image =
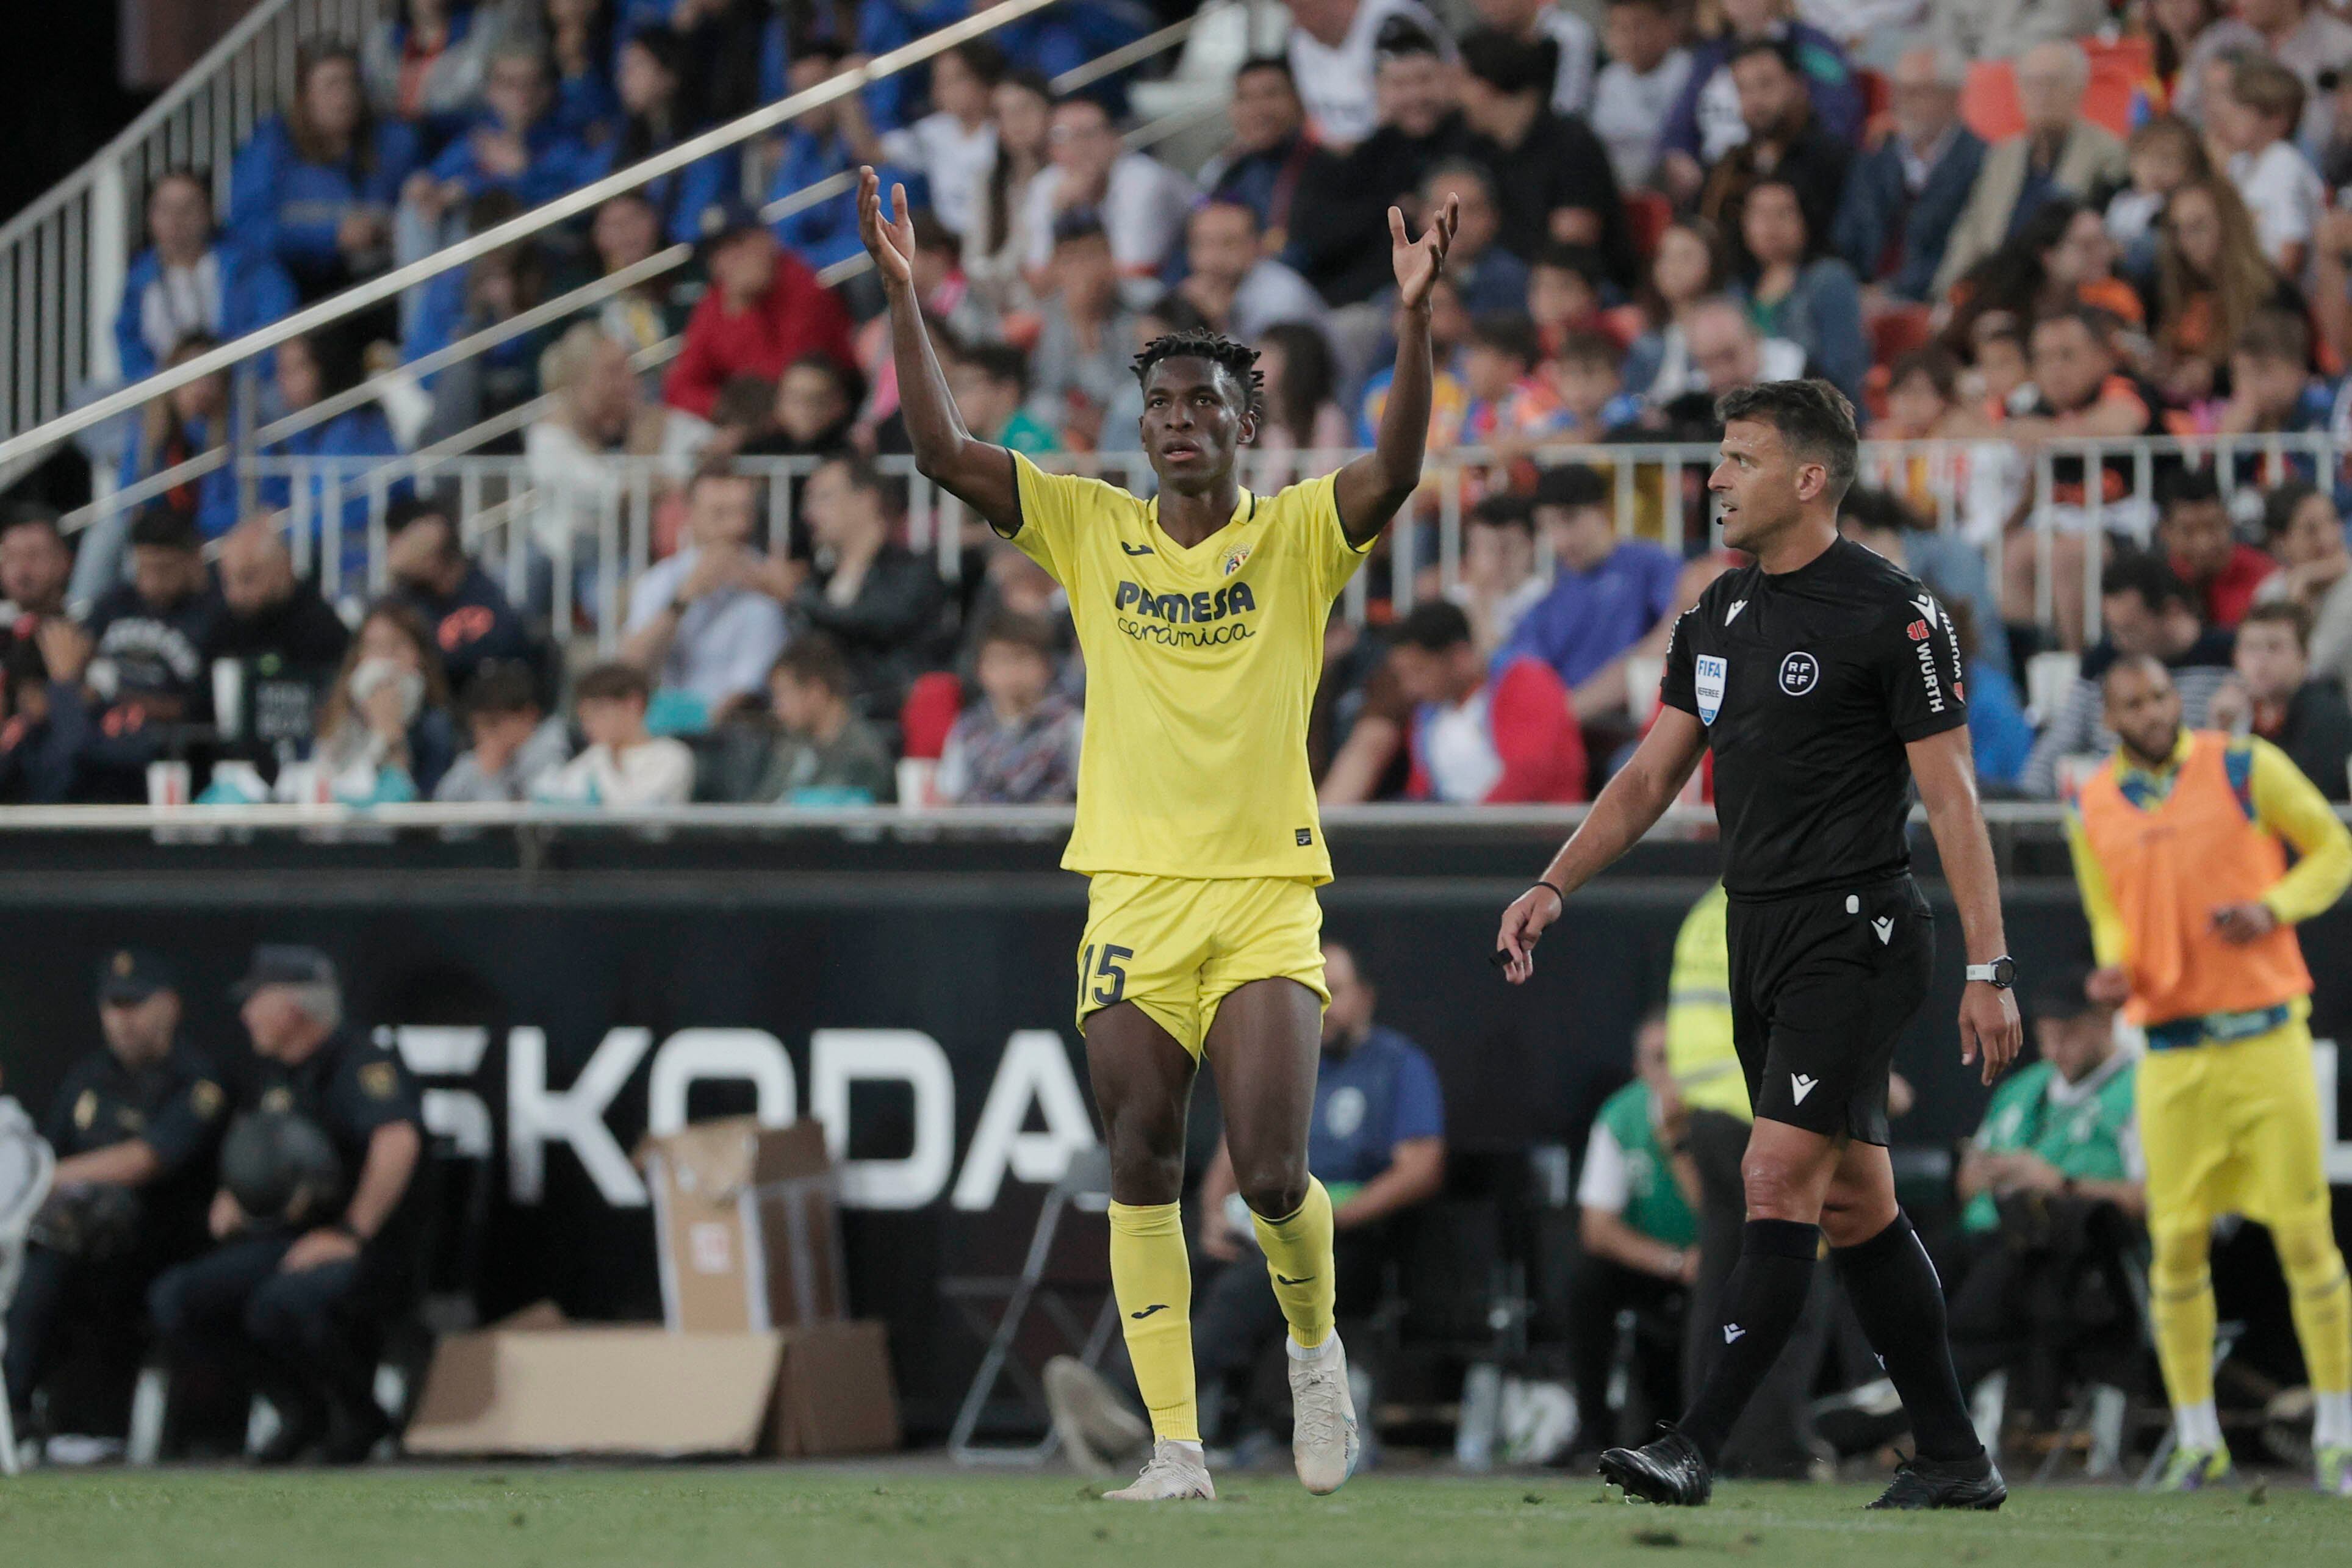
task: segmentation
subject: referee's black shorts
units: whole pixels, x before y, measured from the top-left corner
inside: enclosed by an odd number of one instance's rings
[[[1883,1146],[1887,1142],[1886,1101],[1891,1060],[1897,1037],[1927,995],[1934,954],[1934,914],[1914,881],[1907,874],[1874,884],[1778,900],[1728,902],[1727,932],[1735,1042],[1757,1117]]]

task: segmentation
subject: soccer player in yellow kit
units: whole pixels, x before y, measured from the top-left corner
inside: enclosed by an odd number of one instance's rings
[[[1062,864],[1090,878],[1087,921],[1078,957],[1077,1016],[1112,1164],[1111,1273],[1133,1368],[1154,1428],[1154,1453],[1121,1501],[1214,1497],[1199,1438],[1191,1340],[1189,1262],[1180,1209],[1186,1106],[1202,1058],[1216,1071],[1233,1164],[1288,1325],[1297,1472],[1309,1491],[1328,1494],[1346,1481],[1360,1448],[1343,1351],[1333,1327],[1332,1202],[1306,1167],[1325,990],[1316,886],[1331,879],[1305,746],[1329,608],[1383,528],[1419,486],[1433,384],[1428,301],[1459,216],[1453,201],[1417,242],[1391,208],[1392,261],[1401,298],[1395,375],[1372,452],[1332,474],[1260,497],[1239,487],[1235,453],[1255,438],[1261,409],[1255,351],[1205,332],[1155,339],[1135,360],[1143,395],[1140,445],[1160,482],[1152,501],[1095,479],[1044,474],[1024,457],[974,438],[962,425],[929,343],[912,282],[914,237],[902,187],[886,216],[877,175],[860,170],[860,231],[887,290],[902,407],[919,467],[1050,573],[1067,593],[1089,679],[1075,828]]]
[[[2183,729],[2179,697],[2162,664],[2144,657],[2121,658],[2105,676],[2105,721],[2121,741],[2116,755],[2076,791],[2067,826],[2098,964],[2087,988],[2146,1031],[2148,1050],[2137,1073],[2137,1117],[2147,1171],[2152,1315],[2160,1364],[2175,1414],[2177,1446],[2160,1481],[2163,1490],[2189,1490],[2226,1479],[2230,1467],[2213,1402],[2212,1360],[2216,1310],[2208,1266],[2210,1230],[2219,1215],[2240,1213],[2268,1226],[2290,1289],[2292,1313],[2315,1399],[2314,1442],[2321,1490],[2352,1498],[2352,1284],[2334,1238],[2307,1019],[2311,982],[2293,926],[2331,906],[2352,881],[2352,839],[2317,788],[2269,742]]]

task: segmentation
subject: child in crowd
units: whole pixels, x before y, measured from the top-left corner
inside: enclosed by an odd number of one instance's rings
[[[434,798],[441,802],[520,802],[530,798],[538,782],[570,761],[572,748],[568,728],[561,718],[545,715],[531,673],[520,664],[508,662],[488,664],[465,690],[462,704],[473,746],[457,759],[436,786]]]
[[[1980,317],[1971,332],[1977,396],[1982,416],[1988,421],[1998,423],[2036,401],[2024,329],[2015,317],[2003,312]]]
[[[941,800],[954,804],[1016,805],[1067,802],[1075,799],[1082,721],[1078,709],[1053,691],[1056,672],[1055,631],[1051,624],[1040,618],[1005,615],[992,622],[980,639],[975,674],[982,699],[967,706],[949,733],[940,765],[937,788]]]
[[[1598,253],[1587,247],[1554,245],[1540,253],[1528,275],[1527,310],[1538,331],[1540,350],[1545,356],[1556,354],[1571,333],[1580,331],[1600,331],[1617,342],[1621,353],[1627,337],[1619,331],[1601,305],[1606,269]]]
[[[1470,399],[1464,418],[1462,438],[1466,445],[1506,447],[1533,443],[1558,436],[1570,427],[1570,416],[1556,390],[1534,371],[1539,357],[1535,323],[1524,313],[1497,313],[1478,317],[1473,323],[1464,361],[1464,384]]]
[[[2205,148],[2195,126],[2176,116],[2159,114],[2136,129],[2126,146],[2130,184],[2112,198],[2104,216],[2106,230],[2117,251],[2119,271],[2144,283],[2153,278],[2158,260],[2156,224],[2172,193],[2189,180],[2205,177],[2210,172]]]
[[[2314,168],[2291,139],[2302,118],[2305,87],[2294,71],[2265,55],[2240,56],[2228,75],[2228,91],[2211,104],[2208,118],[2209,135],[2229,153],[2228,171],[2253,217],[2263,253],[2285,279],[2300,278],[2321,215],[2327,209],[2327,194]]]
[[[1636,419],[1640,411],[1639,400],[1623,392],[1621,377],[1622,348],[1612,337],[1594,330],[1571,331],[1547,369],[1567,415],[1563,434],[1570,440],[1596,441],[1604,439]]]
[[[895,771],[890,754],[878,734],[851,706],[850,671],[838,647],[822,633],[810,632],[794,639],[771,670],[772,710],[782,732],[750,796],[754,802],[798,805],[844,805],[887,802],[894,797]]]
[[[1024,406],[1030,390],[1027,355],[1016,348],[1002,343],[980,343],[965,349],[947,365],[949,385],[967,426],[979,439],[1034,457],[1061,450],[1060,438]]]
[[[777,383],[767,429],[742,446],[744,454],[762,456],[808,455],[833,451],[847,444],[864,390],[861,378],[824,353],[807,353],[792,362]]]
[[[575,683],[577,723],[590,743],[581,754],[541,780],[533,791],[536,799],[552,804],[626,807],[684,805],[691,797],[696,767],[691,751],[676,738],[651,736],[646,722],[651,690],[646,675],[635,665],[616,660],[591,667]]]

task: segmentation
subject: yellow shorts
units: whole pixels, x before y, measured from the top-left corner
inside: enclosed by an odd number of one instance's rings
[[[1078,959],[1077,1024],[1082,1034],[1091,1013],[1121,1002],[1134,1003],[1198,1059],[1222,1000],[1241,985],[1268,977],[1297,980],[1328,1004],[1320,944],[1320,909],[1312,882],[1293,879],[1180,879],[1105,872],[1090,878],[1088,915]]]
[[[2167,1218],[2191,1223],[2233,1213],[2267,1224],[2328,1208],[2330,1198],[2321,1144],[2321,1119],[2308,1026],[2296,1018],[2269,1032],[2239,1041],[2148,1051],[2137,1067],[2137,1112],[2147,1172],[2147,1194],[2152,1223]]]

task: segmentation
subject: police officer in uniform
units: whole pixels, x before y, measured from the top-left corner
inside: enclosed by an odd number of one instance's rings
[[[423,1146],[419,1091],[397,1056],[356,1038],[343,1025],[337,973],[327,956],[312,947],[265,945],[257,949],[248,976],[236,990],[258,1064],[243,1110],[296,1114],[321,1129],[341,1158],[350,1196],[338,1215],[321,1224],[246,1215],[226,1189],[214,1198],[209,1227],[220,1243],[210,1254],[163,1275],[149,1297],[157,1331],[177,1356],[213,1355],[242,1363],[281,1415],[280,1430],[257,1459],[285,1463],[318,1450],[331,1463],[363,1460],[391,1425],[373,1401],[372,1353],[376,1325],[403,1300],[411,1264],[417,1205],[411,1201]]]
[[[34,1393],[54,1367],[61,1326],[91,1322],[135,1347],[142,1296],[157,1273],[202,1247],[204,1206],[227,1097],[209,1059],[179,1036],[182,1001],[167,966],[151,953],[127,949],[111,954],[101,969],[97,1002],[105,1047],[87,1053],[69,1068],[40,1128],[58,1157],[51,1196],[37,1220],[6,1326],[5,1384],[22,1430]],[[137,1351],[130,1347],[123,1365],[135,1367]]]

